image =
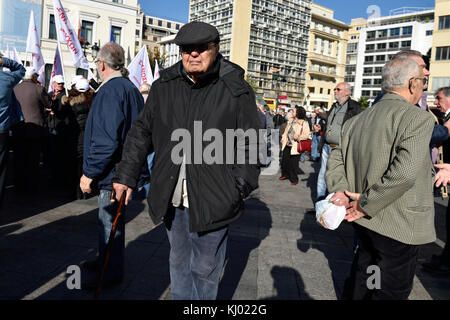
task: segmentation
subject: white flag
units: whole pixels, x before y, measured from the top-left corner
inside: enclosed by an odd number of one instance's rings
[[[82,48],[77,35],[72,26],[70,22],[60,1],[61,0],[53,0],[55,21],[58,41],[66,43],[70,52],[74,66],[78,68],[84,69],[88,71],[88,79],[93,78],[93,75],[89,68],[89,64],[82,50]]]
[[[129,72],[129,78],[138,89],[142,84],[146,83],[151,86],[153,81],[153,77],[149,61],[147,49],[146,45],[144,45],[136,56],[133,60],[128,66],[127,68]]]
[[[52,79],[54,76],[59,75],[63,76],[63,70],[61,62],[61,59],[58,47],[56,47],[55,56],[54,58],[52,70],[50,80],[48,92],[50,93],[51,92],[54,90]]]
[[[154,80],[152,81],[155,81],[160,77],[159,70],[158,62],[159,61],[155,60],[155,65]]]
[[[43,56],[41,50],[40,45],[40,41],[34,17],[34,13],[35,12],[31,11],[30,16],[28,32],[27,41],[26,52],[32,53],[32,63],[33,67],[38,73],[38,80],[44,87],[45,83],[45,64]]]
[[[14,60],[20,64],[23,65],[21,60],[20,59],[19,55],[15,47],[13,49],[13,60]]]
[[[7,49],[4,54],[4,57],[10,59],[11,59],[11,55],[10,53],[9,46],[7,43]],[[3,67],[3,71],[10,71],[10,69],[5,67]]]

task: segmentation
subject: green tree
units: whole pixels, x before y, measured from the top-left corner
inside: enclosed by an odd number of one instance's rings
[[[252,77],[252,76],[247,73],[245,76],[245,79],[250,85],[254,91],[256,95],[258,88],[258,84],[257,80]]]
[[[361,104],[362,110],[364,110],[369,107],[369,102],[367,98],[366,97],[362,97],[357,101]]]

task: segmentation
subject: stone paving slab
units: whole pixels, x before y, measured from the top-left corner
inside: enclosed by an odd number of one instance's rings
[[[297,186],[293,186],[288,182],[278,180],[278,176],[260,175],[260,187],[246,202],[246,213],[230,229],[225,270],[219,288],[218,299],[249,300],[265,299],[272,300],[335,300],[340,298],[353,258],[353,227],[345,222],[335,231],[325,230],[316,223],[314,213],[309,212],[313,207],[314,192],[309,189],[315,185],[315,170],[318,165],[307,161],[299,165],[303,173]],[[92,292],[80,290],[68,290],[66,285],[67,277],[66,270],[69,265],[78,265],[95,257],[97,248],[97,197],[93,196],[86,200],[73,201],[56,189],[43,188],[39,194],[27,197],[17,196],[9,188],[5,198],[5,205],[0,212],[0,299],[83,300],[92,299]],[[128,207],[126,214],[126,274],[123,284],[113,289],[102,290],[101,299],[170,300],[169,247],[164,225],[154,225],[148,216],[146,200],[133,200]],[[410,300],[450,299],[450,278],[428,274],[418,267]],[[436,199],[436,225],[439,241],[425,246],[421,250],[418,262],[423,262],[442,250],[441,246],[445,240],[445,212],[448,200]]]

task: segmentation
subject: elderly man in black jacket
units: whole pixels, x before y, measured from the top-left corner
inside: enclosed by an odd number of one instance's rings
[[[191,22],[182,27],[174,41],[181,49],[182,61],[161,72],[161,77],[153,84],[144,109],[132,126],[125,143],[121,162],[116,166],[116,174],[113,180],[117,198],[125,191],[128,197],[137,181],[140,169],[145,162],[148,153],[154,146],[155,158],[148,198],[150,215],[154,223],[164,220],[171,248],[169,257],[172,299],[216,299],[220,276],[224,265],[229,224],[239,218],[243,212],[243,199],[253,190],[257,188],[260,169],[258,161],[250,161],[258,152],[258,140],[241,138],[243,132],[256,132],[260,127],[253,90],[244,79],[244,69],[224,59],[219,53],[219,33],[215,27],[201,22]],[[236,138],[226,139],[227,151],[223,153],[222,146],[215,149],[214,161],[206,161],[205,155],[212,144],[207,137],[207,132],[224,137],[231,131],[237,133]],[[178,149],[178,137],[174,136],[184,131],[183,142],[187,148]],[[241,149],[247,150],[245,159],[235,159]]]

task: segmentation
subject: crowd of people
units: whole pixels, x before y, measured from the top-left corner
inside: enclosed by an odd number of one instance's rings
[[[13,138],[15,190],[20,193],[32,192],[42,160],[54,179],[59,178],[75,199],[81,199],[95,188],[99,190],[98,205],[99,237],[98,258],[83,264],[84,270],[92,275],[82,286],[94,289],[105,256],[110,231],[118,204],[116,200],[126,193],[126,204],[137,190],[145,190],[151,219],[156,224],[164,221],[170,245],[170,274],[172,299],[215,299],[225,259],[229,226],[243,214],[245,198],[257,187],[261,168],[270,164],[272,144],[280,145],[280,180],[289,180],[292,185],[298,185],[299,162],[308,159],[318,163],[316,201],[322,201],[330,192],[335,194],[329,201],[346,209],[346,220],[355,226],[355,256],[344,294],[347,299],[407,299],[411,291],[420,245],[435,241],[433,187],[450,182],[450,165],[442,164],[435,166],[440,170],[433,181],[433,152],[443,144],[445,162],[450,163],[449,131],[450,123],[450,87],[442,88],[436,92],[435,106],[446,116],[439,123],[420,102],[427,87],[429,72],[421,54],[415,51],[400,51],[382,70],[383,93],[369,109],[363,111],[360,104],[351,98],[351,87],[345,82],[337,84],[334,89],[335,102],[328,112],[318,107],[311,113],[301,106],[275,112],[269,109],[244,79],[244,70],[221,56],[219,33],[215,27],[201,22],[191,22],[182,27],[174,40],[180,48],[182,60],[161,72],[161,77],[150,86],[145,83],[139,90],[128,78],[123,47],[110,41],[101,48],[95,63],[101,79],[100,85],[77,75],[66,91],[64,77],[56,76],[51,79],[53,90],[49,93],[38,83],[36,69],[27,68],[9,59],[0,57],[0,66],[10,69],[0,73],[0,200],[3,195],[7,157],[7,140]],[[203,130],[214,129],[226,134],[227,129],[267,130],[264,141],[254,141],[237,136],[234,147],[246,150],[245,163],[194,163],[188,150],[196,150],[198,141],[188,141],[186,150],[181,150],[182,162],[175,165],[171,154],[178,143],[171,138],[174,131],[183,127],[194,137],[196,121],[201,121]],[[120,218],[104,280],[104,287],[120,284],[124,278],[125,216],[125,211]],[[427,271],[450,274],[450,249],[447,244],[443,253],[423,265]],[[368,266],[376,264],[382,269],[381,288],[370,290],[366,286]],[[248,154],[263,145],[269,150],[266,163],[250,163]],[[448,208],[447,213],[447,238],[450,221]],[[306,140],[311,140],[311,148],[305,147]]]

